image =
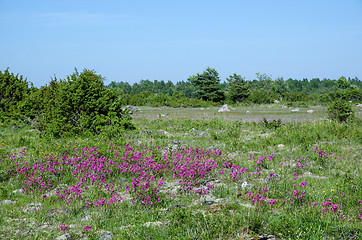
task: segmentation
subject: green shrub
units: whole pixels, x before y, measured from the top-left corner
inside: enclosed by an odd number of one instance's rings
[[[263,124],[265,128],[272,129],[276,129],[282,126],[282,121],[281,119],[275,120],[275,119],[268,121],[264,116],[263,120]]]
[[[337,99],[339,100],[335,100],[332,104],[329,105],[327,110],[329,118],[332,120],[336,120],[339,122],[347,122],[353,120],[354,120],[354,112],[350,103],[341,99]]]
[[[9,69],[5,69],[4,73],[0,71],[0,122],[5,122],[11,119],[16,119],[20,118],[21,114],[18,108],[20,103],[26,96],[29,90],[28,87],[28,83],[26,79],[24,79],[22,75],[15,75],[9,72]]]
[[[75,135],[81,133],[99,134],[101,132],[106,132],[113,136],[122,133],[124,129],[130,129],[134,128],[129,115],[121,109],[120,92],[114,89],[106,89],[103,82],[103,78],[94,71],[85,69],[80,75],[77,70],[65,80],[58,81],[56,78],[51,81],[49,86],[42,89],[43,93],[43,110],[41,118],[41,129],[47,133],[54,136],[69,135]]]

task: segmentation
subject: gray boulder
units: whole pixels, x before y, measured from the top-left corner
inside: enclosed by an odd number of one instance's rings
[[[230,110],[228,108],[227,104],[223,105],[218,111],[219,112],[230,112]]]
[[[57,240],[72,240],[72,238],[71,234],[67,233],[65,234],[60,236],[55,239]]]
[[[129,111],[132,115],[133,112],[137,112],[138,110],[135,106],[131,105],[127,105],[127,106],[122,109],[125,110],[129,110]]]

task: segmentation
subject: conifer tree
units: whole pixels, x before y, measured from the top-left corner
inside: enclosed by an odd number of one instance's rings
[[[214,69],[209,67],[201,74],[194,75],[188,78],[188,81],[192,83],[196,88],[196,91],[194,92],[198,98],[209,101],[218,102],[223,101],[225,98],[223,91],[221,89],[220,82],[220,78],[218,72]]]
[[[250,88],[250,86],[241,75],[233,74],[235,75],[228,76],[230,77],[226,79],[229,83],[229,92],[228,97],[231,101],[236,102],[241,102],[249,97],[250,93],[251,93]]]

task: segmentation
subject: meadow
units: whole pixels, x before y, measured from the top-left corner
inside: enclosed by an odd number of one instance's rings
[[[320,106],[298,108],[301,112],[291,112],[292,108],[283,108],[278,103],[253,107],[231,107],[230,113],[217,113],[217,108],[162,108],[142,107],[132,115],[136,129],[124,131],[122,136],[103,133],[98,135],[84,135],[56,138],[43,135],[33,126],[14,121],[10,124],[0,124],[0,239],[6,239],[332,239],[362,239],[362,179],[360,175],[362,168],[362,115],[359,109],[355,109],[356,120],[347,124],[328,120],[325,108]],[[307,113],[312,108],[313,114]]]

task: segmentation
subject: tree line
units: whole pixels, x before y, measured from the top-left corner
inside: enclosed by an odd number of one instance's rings
[[[306,101],[312,101],[310,104],[335,102],[336,100],[360,102],[362,97],[361,82],[358,78],[348,79],[342,77],[337,80],[322,79],[298,80],[278,78],[274,80],[266,74],[256,73],[256,80],[247,80],[240,75],[236,74],[231,75],[222,82],[217,71],[212,68],[208,68],[202,72],[191,76],[187,80],[175,83],[171,82],[143,80],[132,85],[126,82],[112,82],[107,87],[104,83],[104,78],[93,70],[84,69],[80,74],[75,68],[75,72],[63,79],[52,78],[48,85],[37,88],[21,75],[12,73],[7,68],[4,72],[0,71],[0,122],[18,121],[27,122],[34,125],[43,132],[55,136],[72,135],[80,133],[88,134],[97,134],[101,133],[111,136],[121,136],[124,130],[134,128],[129,113],[121,109],[127,105],[145,106],[194,107],[202,107],[217,106],[224,103],[239,104],[254,104],[271,103],[277,100],[289,105],[297,102],[302,104]]]
[[[355,101],[361,101],[361,97],[362,81],[357,78],[346,78],[342,76],[338,80],[325,78],[321,80],[317,77],[310,80],[306,79],[299,80],[290,78],[286,80],[282,77],[274,79],[264,73],[256,73],[256,79],[251,80],[247,80],[240,75],[236,74],[231,75],[222,82],[217,71],[212,68],[207,68],[203,72],[189,77],[186,81],[180,81],[175,84],[171,81],[158,81],[142,80],[138,83],[132,85],[127,82],[117,82],[113,81],[107,86],[110,88],[121,89],[129,101],[137,105],[138,101],[140,105],[147,104],[152,104],[152,102],[144,100],[150,97],[154,100],[155,95],[160,96],[171,97],[175,95],[177,98],[182,97],[193,99],[198,99],[212,103],[228,102],[229,103],[253,103],[258,104],[267,103],[271,103],[276,100],[289,102],[312,101],[325,103],[330,102],[337,98]]]

